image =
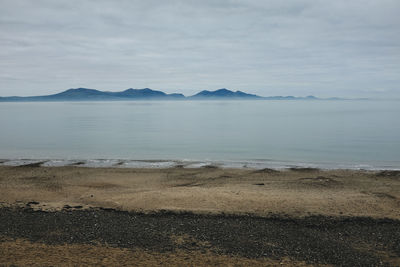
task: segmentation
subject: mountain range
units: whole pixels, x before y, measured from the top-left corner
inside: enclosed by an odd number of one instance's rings
[[[224,88],[213,91],[204,90],[194,95],[186,97],[182,94],[176,93],[168,94],[161,91],[153,90],[148,88],[140,89],[132,89],[132,88],[119,92],[101,91],[93,89],[81,88],[74,89],[69,89],[60,93],[49,95],[21,97],[17,96],[5,97],[0,97],[0,102],[36,101],[100,101],[113,100],[111,101],[120,100],[200,100],[215,99],[238,100],[242,99],[257,100],[316,100],[320,98],[312,96],[303,97],[287,96],[274,96],[264,97],[253,94],[250,94],[240,91],[235,92]]]

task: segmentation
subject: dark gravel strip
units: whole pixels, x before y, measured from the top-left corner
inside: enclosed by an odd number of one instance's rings
[[[339,218],[316,216],[298,219],[279,217],[263,218],[249,216],[199,215],[188,213],[163,212],[152,214],[131,213],[121,211],[96,209],[53,212],[34,211],[29,208],[23,209],[0,208],[0,237],[23,238],[35,242],[43,242],[49,244],[78,243],[106,243],[112,246],[128,248],[140,248],[160,252],[174,251],[175,249],[194,250],[209,250],[219,254],[238,255],[250,258],[268,257],[277,258],[288,256],[296,260],[303,260],[309,263],[330,264],[341,266],[386,266],[385,258],[380,258],[383,252],[400,258],[400,221],[387,219],[358,218]],[[191,236],[192,242],[174,243],[173,236]]]

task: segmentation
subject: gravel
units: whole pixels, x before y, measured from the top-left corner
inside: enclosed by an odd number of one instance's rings
[[[400,258],[400,220],[378,219],[359,217],[340,217],[312,216],[304,218],[291,218],[274,214],[267,218],[250,216],[218,215],[201,215],[189,213],[160,212],[147,214],[106,209],[73,210],[69,209],[56,212],[35,211],[27,206],[26,208],[0,208],[0,238],[21,238],[48,244],[60,244],[71,243],[94,244],[100,243],[123,248],[139,248],[159,252],[167,252],[179,249],[190,251],[194,250],[211,251],[216,254],[235,255],[251,258],[259,258],[266,257],[276,259],[286,257],[315,264],[331,264],[339,266],[387,266],[389,257]],[[185,236],[191,242],[177,242],[173,239],[178,236]]]

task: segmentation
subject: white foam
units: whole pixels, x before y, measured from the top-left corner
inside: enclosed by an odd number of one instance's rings
[[[116,167],[127,168],[169,168],[178,165],[177,162],[171,161],[140,161],[131,160],[127,161],[124,161]]]
[[[186,168],[199,168],[209,166],[214,166],[219,164],[214,164],[211,162],[194,162],[192,163],[187,163],[183,166]]]
[[[116,165],[120,164],[121,161],[120,160],[110,159],[93,159],[89,160],[81,161],[78,163],[83,163],[75,166],[82,167],[87,167],[102,168],[113,167]]]
[[[56,160],[49,160],[43,163],[41,166],[46,167],[60,167],[72,165],[78,162],[79,161],[73,160],[66,160],[58,159]]]

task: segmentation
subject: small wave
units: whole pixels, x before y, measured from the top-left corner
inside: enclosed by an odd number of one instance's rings
[[[240,169],[246,168],[251,169],[273,169],[280,170],[296,168],[338,169],[369,170],[400,170],[400,164],[371,164],[359,163],[355,164],[347,163],[325,163],[290,162],[271,160],[244,160],[240,161],[230,160],[224,160],[218,161],[208,160],[204,161],[198,160],[144,160],[110,159],[85,159],[83,160],[75,159],[0,159],[0,165],[7,166],[20,166],[37,164],[38,166],[49,167],[54,167],[73,166],[80,167],[103,168],[170,168],[174,167],[193,168],[214,167]]]

